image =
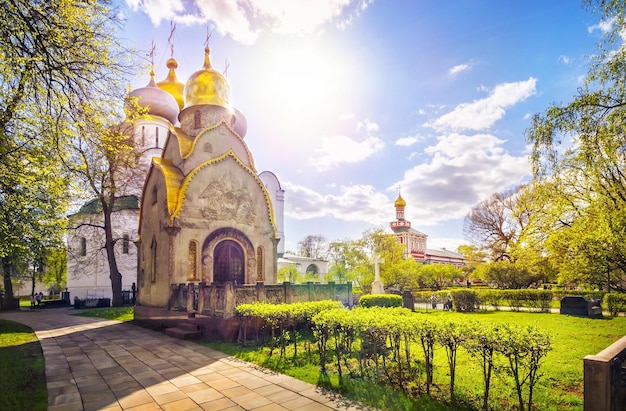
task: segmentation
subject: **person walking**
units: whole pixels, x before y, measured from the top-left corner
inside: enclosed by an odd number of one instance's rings
[[[436,309],[437,299],[437,297],[435,293],[432,293],[431,298],[430,296],[431,305],[433,309]]]
[[[41,303],[43,295],[41,292],[35,294],[36,307],[39,308],[41,307]]]

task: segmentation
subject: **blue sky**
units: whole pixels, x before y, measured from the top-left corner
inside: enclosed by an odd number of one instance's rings
[[[428,247],[454,249],[463,242],[463,218],[473,205],[492,194],[529,180],[528,148],[523,134],[533,114],[544,111],[549,104],[570,101],[583,81],[604,25],[577,1],[515,1],[249,0],[118,0],[121,14],[126,22],[121,34],[127,44],[145,56],[154,40],[157,82],[166,77],[165,61],[170,57],[170,20],[176,24],[172,55],[179,61],[178,76],[183,82],[202,65],[204,45],[208,26],[213,67],[223,72],[226,66],[231,89],[231,103],[245,114],[249,128],[245,140],[254,157],[258,172],[268,169],[277,175],[285,191],[285,222],[286,250],[296,250],[298,242],[310,234],[321,234],[329,240],[358,238],[365,229],[385,227],[396,217],[393,204],[399,189],[407,202],[406,215],[414,227],[428,235]],[[142,74],[128,81],[133,88],[148,84],[148,57]]]

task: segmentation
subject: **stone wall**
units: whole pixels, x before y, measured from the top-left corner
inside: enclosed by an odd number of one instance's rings
[[[177,311],[193,312],[214,317],[231,318],[236,315],[235,308],[241,304],[259,302],[274,303],[272,304],[328,300],[341,301],[345,306],[352,307],[353,302],[352,295],[352,283],[338,284],[334,283],[322,284],[318,283],[294,284],[289,283],[266,285],[262,282],[258,282],[254,285],[236,285],[229,282],[222,284],[208,284],[202,283],[171,284],[168,310]]]

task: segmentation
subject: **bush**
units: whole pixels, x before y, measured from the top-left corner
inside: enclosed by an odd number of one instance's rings
[[[479,301],[476,293],[472,290],[452,290],[451,292],[453,304],[453,308],[457,311],[462,312],[472,312],[476,310],[479,305]]]
[[[603,302],[609,311],[611,316],[615,317],[620,312],[626,312],[626,294],[607,293],[604,296]]]
[[[364,308],[375,307],[402,307],[402,297],[398,295],[392,294],[377,294],[373,295],[369,294],[367,295],[363,295],[359,300],[359,305]]]

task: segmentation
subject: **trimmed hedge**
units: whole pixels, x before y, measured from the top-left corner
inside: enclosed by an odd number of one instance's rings
[[[626,312],[626,294],[606,293],[603,299],[603,303],[607,308],[610,313],[610,315],[614,317],[618,315],[619,312]]]
[[[375,307],[402,307],[402,297],[398,295],[392,294],[368,294],[360,297],[359,301],[359,305],[364,308]]]
[[[563,297],[573,295],[582,296],[589,300],[601,299],[608,294],[604,291],[560,290],[526,289],[508,290],[472,287],[435,291],[438,302],[445,301],[448,294],[453,295],[453,308],[458,311],[460,306],[462,311],[469,310],[472,303],[467,301],[468,298],[475,298],[476,309],[480,306],[484,308],[491,306],[496,309],[500,307],[509,307],[516,312],[522,308],[544,312],[549,312],[553,300],[560,301]],[[614,296],[610,302],[604,298],[604,304],[610,309],[614,304],[616,312],[626,312],[626,303],[621,303],[621,294],[610,293]],[[430,297],[434,291],[418,291],[413,293],[416,303],[430,303]],[[454,297],[455,293],[459,293],[456,299],[463,298],[457,303]]]
[[[479,302],[477,294],[474,290],[466,289],[459,289],[457,290],[452,290],[450,293],[452,297],[453,307],[454,311],[465,312],[472,312],[479,308]]]

